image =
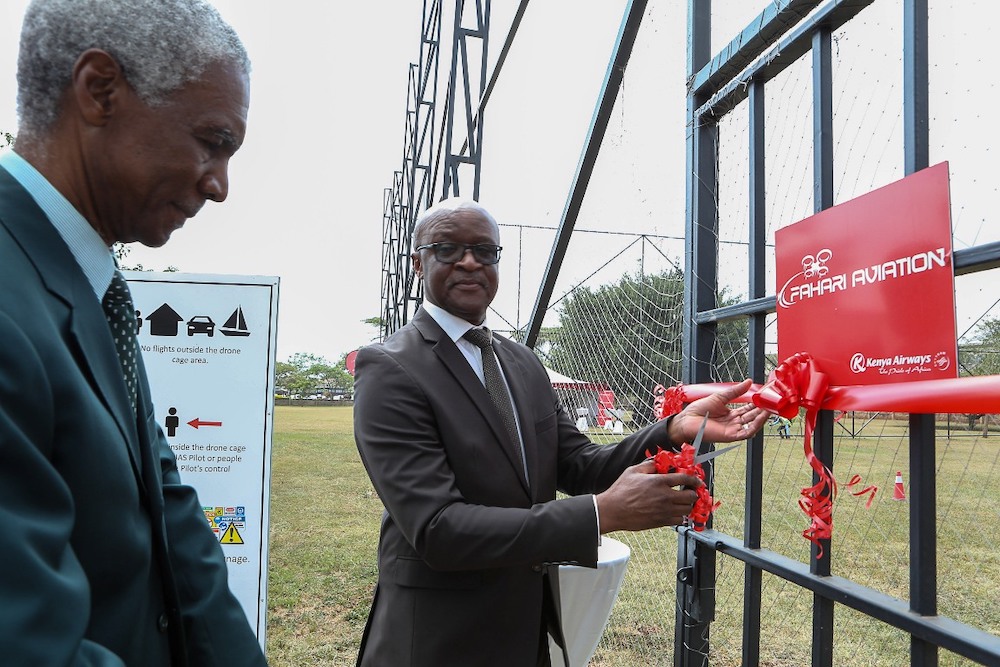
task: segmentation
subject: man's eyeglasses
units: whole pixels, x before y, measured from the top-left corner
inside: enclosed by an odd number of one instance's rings
[[[467,251],[472,251],[475,260],[480,264],[489,265],[498,263],[502,247],[497,245],[489,244],[460,244],[448,242],[440,242],[418,246],[416,251],[427,249],[433,250],[436,261],[447,264],[456,263],[462,259]]]

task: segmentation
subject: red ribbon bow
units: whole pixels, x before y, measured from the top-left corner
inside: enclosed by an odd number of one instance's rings
[[[661,420],[678,413],[682,410],[684,401],[684,392],[683,385],[679,383],[674,386],[667,388],[659,384],[653,390],[654,397],[653,405],[654,415],[656,419]]]
[[[705,482],[705,473],[701,464],[695,462],[695,448],[690,444],[684,443],[679,452],[670,451],[659,448],[654,456],[647,449],[646,456],[652,458],[657,473],[664,474],[674,472],[694,476]],[[719,507],[722,503],[714,501],[707,487],[703,485],[696,489],[697,499],[688,517],[690,524],[697,533],[703,531],[712,512]]]
[[[752,400],[755,405],[790,419],[798,415],[800,405],[809,411],[818,412],[826,393],[829,384],[826,374],[819,371],[814,360],[806,353],[799,353],[782,362],[772,373],[768,383],[752,396]]]
[[[817,482],[812,486],[802,489],[799,505],[811,521],[810,526],[803,531],[803,536],[819,548],[817,559],[823,555],[823,547],[820,540],[831,538],[833,505],[838,493],[838,486],[831,470],[815,456],[811,444],[817,416],[825,398],[829,387],[827,376],[819,370],[814,359],[806,353],[798,353],[784,361],[773,371],[769,381],[750,398],[756,406],[776,413],[788,419],[797,415],[800,407],[806,408],[804,443],[804,449],[806,460],[816,474]],[[878,487],[869,486],[859,491],[849,491],[855,496],[870,494],[865,507],[870,507]],[[860,484],[862,478],[855,474],[844,488],[850,488]]]
[[[807,458],[821,480],[818,484],[803,490],[804,499],[799,503],[814,522],[802,535],[815,543],[820,539],[829,538],[832,527],[832,503],[836,495],[836,483],[830,471],[814,456],[810,445],[818,409],[924,413],[943,412],[981,413],[1000,414],[1000,375],[866,385],[828,386],[828,379],[808,353],[799,353],[789,358],[772,373],[766,386],[754,385],[734,402],[752,401],[758,406],[790,418],[798,414],[799,406],[807,409],[804,450]],[[727,383],[702,383],[664,388],[658,384],[654,409],[659,409],[657,416],[664,418],[679,411],[682,404],[707,396],[731,385]],[[857,491],[850,491],[854,495],[870,494],[865,507],[871,504],[878,487],[869,486]],[[860,484],[860,476],[854,475],[844,487],[849,489]]]

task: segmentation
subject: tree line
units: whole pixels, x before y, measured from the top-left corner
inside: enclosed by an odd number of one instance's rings
[[[346,362],[347,354],[342,355],[338,361],[332,364],[324,357],[312,353],[294,353],[287,361],[277,361],[275,368],[275,388],[278,395],[293,398],[309,398],[313,397],[332,398],[337,396],[349,398],[353,396],[354,377],[347,371]]]
[[[654,418],[652,408],[655,386],[676,384],[683,375],[684,273],[678,266],[655,274],[624,275],[617,282],[594,288],[583,286],[577,288],[561,300],[559,326],[541,329],[536,349],[547,366],[573,379],[604,384],[615,393],[616,403],[630,411],[636,422],[641,424]],[[747,370],[746,353],[748,326],[745,318],[719,324],[716,333],[716,349],[711,362],[714,377],[727,380],[745,377]],[[716,302],[720,306],[730,305],[738,300],[724,289],[717,294]]]

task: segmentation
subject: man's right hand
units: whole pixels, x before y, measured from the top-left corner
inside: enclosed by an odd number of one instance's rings
[[[652,461],[648,460],[627,468],[617,480],[605,491],[596,496],[601,534],[622,530],[635,531],[681,524],[693,508],[697,495],[693,489],[704,485],[701,480],[693,476],[675,473],[658,474]]]

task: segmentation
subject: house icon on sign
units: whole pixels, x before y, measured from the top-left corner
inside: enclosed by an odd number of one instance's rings
[[[166,303],[165,303],[145,318],[150,323],[149,330],[151,335],[156,336],[178,336],[178,323],[184,319]]]

